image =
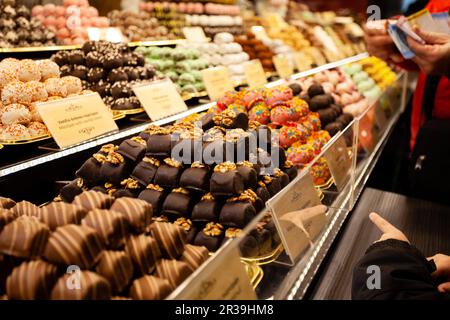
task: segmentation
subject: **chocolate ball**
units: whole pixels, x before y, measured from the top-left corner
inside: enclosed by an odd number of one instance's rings
[[[318,95],[322,95],[325,94],[324,88],[321,85],[317,84],[312,84],[308,90],[308,96],[312,98]]]

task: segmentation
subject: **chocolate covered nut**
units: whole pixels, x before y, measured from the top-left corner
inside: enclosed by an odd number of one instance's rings
[[[198,233],[194,241],[194,245],[199,246],[203,246],[207,248],[211,252],[215,252],[220,246],[222,242],[224,236],[223,227],[221,224],[211,222],[206,225],[204,229]]]
[[[186,234],[180,226],[168,223],[156,222],[151,225],[151,231],[153,235],[158,243],[162,253],[165,257],[173,259],[178,259],[181,255],[183,251],[184,246],[186,243]]]
[[[276,178],[277,177],[264,176],[263,175],[262,180],[266,186],[268,191],[269,191],[271,197],[272,197],[278,193],[281,189],[280,179]]]
[[[186,242],[188,243],[192,243],[194,239],[197,232],[197,228],[193,225],[191,220],[184,217],[181,217],[174,221],[174,224],[179,226],[183,229],[186,234]]]
[[[0,197],[0,208],[7,209],[9,209],[15,206],[16,204],[17,203],[13,200],[8,198],[2,197]]]
[[[60,191],[60,196],[62,200],[69,203],[73,202],[74,198],[79,195],[84,191],[88,189],[83,180],[83,179],[78,178],[63,187]]]
[[[97,153],[87,160],[85,162],[76,172],[76,177],[83,179],[83,181],[92,186],[97,184],[101,182],[102,177],[100,171],[102,163],[106,161],[106,156],[99,153]]]
[[[339,132],[343,130],[344,128],[343,124],[340,122],[334,122],[330,123],[325,126],[325,130],[329,132],[332,137],[338,133]]]
[[[214,172],[211,177],[210,186],[210,190],[214,197],[238,195],[244,190],[244,182],[242,176],[238,172],[234,163],[229,162],[225,162],[218,165],[214,168]]]
[[[133,275],[133,265],[131,259],[127,256],[125,252],[121,251],[103,251],[101,255],[98,263],[96,267],[96,272],[100,275],[107,279],[111,287],[113,293],[119,293],[127,286],[131,279]]]
[[[216,126],[222,126],[227,129],[235,129],[239,128],[245,131],[248,129],[248,123],[249,119],[247,114],[243,112],[237,112],[231,109],[227,109],[216,115],[212,118]]]
[[[37,218],[33,217],[22,216],[7,224],[0,233],[0,253],[22,258],[34,258],[41,255],[46,245],[50,232],[47,226],[40,222]]]
[[[192,197],[189,193],[189,191],[183,188],[176,188],[178,189],[173,189],[171,193],[169,193],[164,201],[162,208],[162,214],[174,219],[181,217],[189,217],[191,214],[193,204]]]
[[[289,180],[292,181],[297,177],[298,173],[298,169],[295,167],[294,166],[292,162],[288,160],[289,161],[286,161],[282,168],[282,171],[286,173],[289,177]]]
[[[141,185],[146,186],[150,184],[153,180],[157,170],[160,165],[160,161],[154,158],[150,157],[144,157],[140,163],[136,166],[131,175],[131,177],[138,181]]]
[[[188,245],[185,245],[183,253],[180,259],[180,261],[182,261],[186,263],[192,272],[193,272],[203,264],[209,257],[209,253],[207,248],[203,246],[195,246],[190,244],[186,244]]]
[[[117,152],[110,152],[107,156],[105,161],[102,165],[100,170],[100,174],[103,180],[110,182],[117,185],[122,181],[128,177],[131,170],[129,164],[127,164],[123,156]]]
[[[178,286],[192,273],[188,265],[184,262],[173,260],[163,259],[158,262],[156,266],[156,270],[155,275],[161,278],[169,281],[171,287],[173,291]]]
[[[77,287],[78,283],[73,283],[73,286],[68,284],[68,283],[72,284],[73,275],[69,274],[63,275],[57,282],[53,288],[50,296],[52,300],[109,300],[111,297],[111,287],[106,279],[96,273],[89,271],[84,271],[79,271],[79,272],[76,278],[79,279],[79,287]]]
[[[196,222],[218,222],[221,206],[219,202],[215,200],[211,193],[209,193],[204,195],[201,199],[201,201],[197,203],[194,207],[192,211],[192,220]]]
[[[58,272],[56,266],[41,260],[37,260],[38,261],[23,262],[20,266],[16,267],[8,278],[6,286],[8,298],[12,300],[44,300],[48,299],[52,288],[58,278]]]
[[[142,188],[138,181],[132,178],[128,178],[123,180],[120,184],[123,188],[119,189],[115,192],[113,193],[113,197],[117,198],[124,197],[136,198]]]
[[[152,206],[144,200],[134,199],[124,197],[116,200],[112,206],[110,210],[121,213],[127,220],[132,231],[138,233],[144,232],[147,226],[150,224],[153,213]]]
[[[279,168],[275,168],[274,171],[274,176],[280,180],[280,185],[282,189],[288,185],[290,181],[290,179],[288,175],[280,169]]]
[[[107,54],[106,54],[103,59],[103,67],[106,69],[111,69],[118,68],[123,66],[123,61],[121,55],[117,52],[111,52]]]
[[[270,193],[267,188],[264,182],[260,181],[261,182],[258,182],[259,187],[257,188],[256,193],[258,196],[258,197],[262,199],[262,201],[267,202],[270,198],[271,197]]]
[[[256,211],[254,207],[251,203],[243,202],[235,202],[231,201],[224,204],[220,214],[219,221],[222,225],[231,227],[240,228],[244,228],[256,215]]]
[[[175,160],[170,158],[166,158],[163,163],[158,169],[155,175],[154,179],[154,183],[162,187],[173,188],[177,188],[179,185],[179,180],[183,170],[181,163]]]
[[[79,205],[69,204],[61,202],[53,202],[46,206],[41,209],[40,220],[48,226],[53,232],[57,227],[62,226],[69,224],[80,224],[82,219],[84,218],[87,213],[87,210]]]
[[[69,265],[76,265],[83,269],[89,269],[96,263],[103,247],[100,237],[96,231],[90,228],[71,224],[57,228],[56,231],[52,233],[45,248],[43,255],[47,260],[56,264]]]
[[[152,205],[153,211],[155,215],[160,215],[161,213],[161,208],[166,195],[163,188],[162,188],[157,185],[151,184],[149,185],[148,185],[146,189],[141,192],[138,197],[138,198],[147,202]]]
[[[118,81],[120,82],[115,82],[111,87],[111,94],[114,99],[125,98],[131,97],[133,95],[133,91],[132,87],[128,81]]]
[[[151,273],[154,269],[156,261],[161,255],[160,249],[159,249],[157,241],[152,237],[142,234],[137,236],[130,236],[126,243],[125,250],[126,253],[132,260],[135,272],[138,275],[143,275]]]
[[[32,203],[27,201],[21,201],[16,204],[11,210],[16,216],[26,216],[35,217],[39,218],[41,209]]]
[[[256,240],[258,244],[259,254],[259,255],[263,255],[268,253],[272,248],[272,239],[271,234],[268,230],[264,228],[264,224],[260,223],[259,223],[255,229],[250,232],[250,236],[251,234]]]
[[[82,221],[82,225],[93,229],[97,231],[101,238],[103,243],[106,247],[114,249],[119,247],[128,233],[128,221],[123,214],[114,211],[95,209],[88,212],[88,213]]]
[[[130,289],[130,297],[135,300],[160,300],[164,299],[171,293],[172,289],[170,284],[168,280],[159,278],[154,276],[150,276],[146,275],[134,281]]]
[[[243,177],[244,187],[247,189],[252,188],[250,189],[255,189],[257,186],[257,173],[255,169],[254,170],[253,165],[252,163],[248,161],[243,161],[245,162],[240,162],[236,164],[237,166],[237,170],[242,177]]]
[[[87,73],[87,80],[92,83],[98,82],[99,81],[105,78],[105,72],[103,68],[95,67],[90,69],[89,69]]]
[[[71,203],[73,204],[81,206],[88,210],[99,209],[106,209],[110,207],[114,200],[113,198],[109,196],[99,192],[91,191],[86,191],[81,194],[75,197],[74,201]]]
[[[210,176],[209,171],[210,171],[208,166],[195,161],[191,166],[191,168],[185,169],[180,178],[180,186],[189,190],[205,192],[209,191],[209,178]]]
[[[292,91],[294,96],[296,96],[300,94],[303,90],[301,86],[297,83],[292,83],[290,84],[289,85],[289,89],[290,87]]]
[[[172,138],[169,130],[168,129],[156,126],[150,126],[144,131],[150,134],[147,140],[147,155],[155,157],[166,157],[170,156],[172,147]]]
[[[119,148],[117,152],[123,156],[128,160],[135,163],[139,162],[144,156],[146,152],[146,141],[140,137],[133,137],[133,138],[125,140],[119,145]]]

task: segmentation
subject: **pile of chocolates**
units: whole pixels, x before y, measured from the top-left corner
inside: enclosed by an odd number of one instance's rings
[[[56,45],[56,37],[55,33],[46,28],[39,19],[31,18],[31,12],[26,6],[20,5],[14,0],[2,0],[0,3],[0,48],[19,47],[35,47]]]
[[[61,68],[61,72],[63,76],[70,75],[80,78],[83,82],[83,87],[99,93],[107,105],[113,110],[126,110],[137,109],[142,106],[132,90],[132,86],[136,84],[154,80],[156,75],[155,69],[151,66],[147,65],[143,56],[136,52],[132,52],[126,44],[116,44],[104,41],[89,41],[84,44],[81,50],[65,51],[61,51],[52,56],[52,60],[56,62]]]
[[[256,59],[260,59],[264,69],[267,72],[271,72],[276,71],[272,59],[274,55],[270,48],[264,44],[261,40],[257,39],[252,32],[248,32],[247,34],[235,37],[235,41],[241,45],[243,49],[249,56],[250,60]]]
[[[174,35],[178,38],[183,38],[182,28],[186,26],[185,16],[178,8],[178,4],[173,2],[150,2],[146,3],[142,2],[140,4],[140,9],[150,14],[152,17],[157,19],[160,26],[163,26],[167,28],[169,33]]]
[[[149,300],[164,299],[204,262],[208,259],[208,251],[205,247],[188,244],[184,229],[177,225],[152,220],[153,211],[151,205],[145,201],[128,198],[115,199],[100,192],[86,191],[74,198],[72,203],[54,202],[40,208],[27,201],[16,203],[12,199],[0,198],[0,297],[13,300],[33,300],[37,299],[70,300],[128,299]]]

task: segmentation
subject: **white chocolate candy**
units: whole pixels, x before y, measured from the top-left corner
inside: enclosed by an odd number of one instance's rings
[[[50,96],[55,96],[66,97],[68,94],[68,89],[66,83],[59,78],[50,78],[45,81],[45,86],[47,91]]]
[[[65,76],[67,77],[62,77],[61,80],[66,85],[67,89],[67,95],[78,95],[82,90],[82,84],[80,79],[76,77],[70,76]]]
[[[48,59],[44,60],[41,60],[37,61],[37,65],[38,65],[41,76],[41,81],[44,81],[50,78],[58,78],[60,77],[60,73],[59,66],[54,62]]]
[[[40,81],[41,77],[41,74],[38,65],[32,60],[28,59],[24,59],[19,62],[19,66],[18,75],[19,80],[24,82],[33,81]]]
[[[24,125],[18,124],[13,124],[4,127],[1,133],[1,138],[4,140],[20,140],[29,139],[31,136],[28,129]]]
[[[44,83],[39,82],[35,81],[32,81],[25,83],[25,86],[28,87],[32,94],[32,102],[42,101],[46,101],[48,97],[48,94],[45,87]]]
[[[19,104],[10,104],[2,109],[1,112],[0,118],[3,125],[9,125],[17,123],[26,125],[30,122],[32,117],[30,112],[28,108],[26,106]]]
[[[31,88],[27,87],[23,82],[19,81],[13,81],[8,84],[3,88],[1,93],[2,103],[6,105],[17,103],[28,105],[32,102],[32,93]]]
[[[42,123],[40,122],[31,122],[28,127],[28,130],[31,136],[33,137],[37,136],[41,136],[49,134],[48,128]]]

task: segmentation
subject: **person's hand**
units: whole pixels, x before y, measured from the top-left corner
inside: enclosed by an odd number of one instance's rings
[[[386,28],[387,22],[385,19],[380,21],[376,21],[376,23],[367,23],[364,27],[364,36],[367,48],[368,53],[381,59],[387,61],[392,61],[396,63],[402,62],[404,60],[397,49],[392,39],[388,33]]]
[[[420,68],[425,73],[429,75],[450,75],[450,36],[446,34],[427,32],[422,31],[416,27],[412,29],[426,42],[426,44],[422,44],[409,37],[407,39],[409,46],[416,56],[413,60]]]
[[[383,233],[381,237],[377,242],[392,239],[408,242],[409,244],[409,241],[402,231],[399,230],[378,214],[374,212],[372,212],[369,216],[370,219]]]
[[[442,278],[449,282],[447,282],[442,283],[438,286],[438,290],[443,293],[446,292],[450,293],[450,256],[445,255],[441,254],[437,254],[433,256],[428,258],[430,260],[434,260],[434,262],[436,266],[436,270],[432,275],[433,277],[438,278]]]

